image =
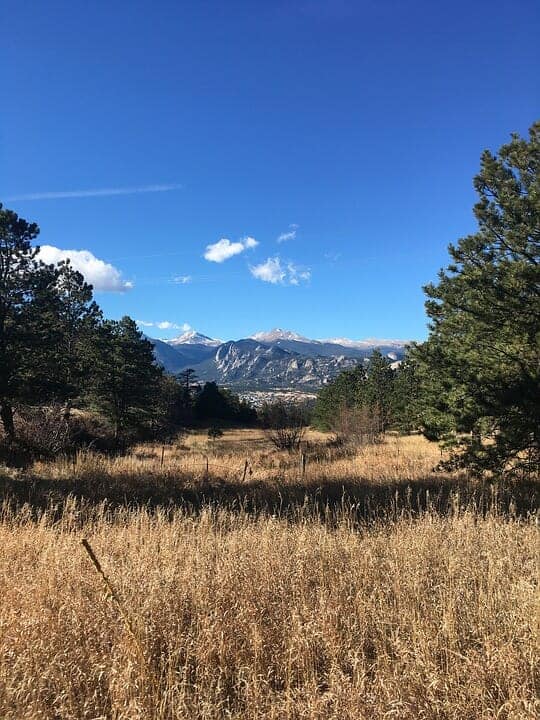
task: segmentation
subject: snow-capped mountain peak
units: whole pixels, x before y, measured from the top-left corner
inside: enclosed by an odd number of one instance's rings
[[[354,340],[347,338],[341,338],[332,338],[319,341],[321,342],[340,345],[344,347],[361,349],[378,347],[380,346],[402,348],[407,344],[407,341],[390,339],[384,339],[370,338],[363,340]]]
[[[301,342],[312,342],[312,341],[292,331],[279,328],[275,328],[269,331],[264,331],[256,333],[249,338],[261,342],[275,342],[279,340],[285,340]]]
[[[196,330],[190,330],[177,337],[167,341],[169,345],[175,346],[188,344],[189,345],[203,345],[211,347],[216,347],[222,344],[221,340],[211,338],[195,331]]]

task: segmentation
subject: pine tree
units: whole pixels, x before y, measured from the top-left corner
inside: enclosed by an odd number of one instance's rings
[[[177,379],[171,375],[163,374],[158,382],[157,401],[153,403],[154,407],[153,425],[154,435],[160,439],[171,440],[179,435],[185,426],[184,389]]]
[[[361,364],[353,368],[342,372],[327,385],[319,391],[313,414],[314,425],[323,430],[327,431],[331,430],[339,431],[340,419],[343,413],[358,406],[363,387],[366,381],[366,370]]]
[[[195,395],[200,389],[195,370],[191,368],[187,368],[177,374],[178,381],[182,389],[180,400],[180,410],[182,421],[184,425],[191,425],[193,422],[195,399]]]
[[[393,420],[393,390],[395,373],[389,361],[376,349],[372,354],[366,366],[358,365],[350,370],[345,370],[319,392],[313,418],[315,425],[324,430],[333,430],[341,436],[360,434],[371,437],[385,433]]]
[[[5,433],[11,439],[15,438],[14,406],[30,399],[44,399],[50,389],[50,375],[45,370],[51,350],[53,340],[50,331],[50,322],[54,316],[53,303],[56,273],[52,268],[46,266],[37,259],[38,248],[31,245],[39,233],[39,227],[20,218],[15,212],[5,209],[0,203],[0,415]]]
[[[384,434],[389,427],[392,420],[393,390],[395,374],[388,359],[384,357],[379,350],[374,350],[370,357],[365,380],[360,389],[359,405],[369,409],[373,417],[378,419],[379,431]]]
[[[419,430],[422,426],[421,414],[423,406],[424,385],[419,370],[418,363],[407,353],[406,357],[400,364],[394,376],[391,402],[392,406],[393,425],[401,432],[408,433]]]
[[[117,449],[123,448],[126,442],[128,433],[136,431],[150,425],[154,414],[154,406],[159,400],[159,380],[163,371],[155,364],[152,343],[145,339],[134,321],[127,316],[118,321],[105,320],[98,329],[93,378],[93,398],[98,407],[112,421]]]
[[[206,382],[196,399],[195,406],[195,415],[199,420],[216,419],[226,420],[231,418],[231,410],[226,397],[215,382]]]
[[[82,394],[85,386],[89,383],[93,368],[92,359],[95,353],[95,344],[97,340],[97,328],[102,313],[93,298],[92,288],[84,279],[81,273],[74,270],[69,261],[62,261],[57,267],[58,273],[55,289],[54,321],[51,323],[55,338],[54,366],[51,370],[56,382],[56,399],[64,404],[64,418],[69,419],[71,403]]]
[[[428,298],[426,309],[431,320],[429,340],[415,352],[424,366],[424,376],[429,379],[428,392],[432,399],[425,412],[427,429],[435,436],[451,438],[458,449],[453,458],[453,465],[463,465],[478,473],[538,473],[540,458],[540,183],[538,174],[540,162],[540,121],[531,127],[528,141],[513,134],[511,141],[500,149],[497,156],[486,150],[481,159],[481,170],[474,182],[479,198],[474,210],[479,230],[449,247],[452,263],[439,273],[439,282],[425,287]]]

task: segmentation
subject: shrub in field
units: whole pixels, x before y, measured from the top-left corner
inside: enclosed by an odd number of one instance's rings
[[[209,440],[213,443],[218,439],[222,437],[223,436],[223,432],[219,426],[215,425],[214,425],[208,429],[208,431],[207,435]]]
[[[357,447],[369,444],[373,444],[381,441],[384,435],[381,414],[377,406],[372,407],[364,406],[351,407],[343,403],[339,408],[336,414],[332,429],[336,434],[337,440]]]
[[[306,417],[302,407],[281,402],[278,402],[273,404],[264,406],[260,412],[260,417],[268,438],[277,449],[292,452],[299,449],[305,434],[307,423]]]

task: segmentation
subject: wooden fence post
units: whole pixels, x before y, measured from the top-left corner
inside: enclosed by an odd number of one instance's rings
[[[242,482],[245,482],[247,472],[248,468],[248,461],[246,458],[245,462],[243,472]]]

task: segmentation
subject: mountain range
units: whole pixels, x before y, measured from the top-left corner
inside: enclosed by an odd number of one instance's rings
[[[237,340],[221,341],[194,331],[189,331],[178,337],[167,341],[148,338],[153,344],[156,359],[169,373],[176,373],[189,367],[194,369],[198,378],[202,381],[214,380],[220,384],[237,389],[286,389],[312,390],[320,388],[343,370],[365,361],[376,348],[393,362],[398,362],[403,358],[407,341],[370,339],[357,341],[344,338],[317,340],[309,339],[291,331],[277,328],[267,332],[259,332],[250,337]]]

